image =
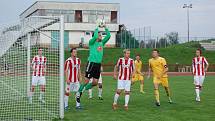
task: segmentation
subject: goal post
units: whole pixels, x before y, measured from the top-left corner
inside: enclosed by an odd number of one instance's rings
[[[60,111],[60,118],[63,119],[64,117],[64,65],[63,67],[64,63],[64,16],[60,16],[60,66],[61,64],[60,69],[60,76],[59,74],[60,78],[60,97],[59,95],[60,99],[59,97],[60,105],[59,104]]]
[[[10,26],[2,30],[0,34],[0,44],[1,48],[0,61],[1,70],[0,77],[0,106],[0,120],[51,120],[55,118],[64,119],[64,105],[63,101],[64,95],[64,31],[64,16],[58,16],[57,17],[51,16],[31,16],[24,19],[16,26],[19,28],[14,28]],[[2,46],[5,42],[6,46]]]

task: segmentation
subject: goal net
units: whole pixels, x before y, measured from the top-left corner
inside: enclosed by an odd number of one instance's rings
[[[63,118],[64,114],[63,109],[63,95],[64,91],[63,87],[64,83],[63,74],[63,67],[64,55],[63,38],[64,28],[63,17],[52,17],[32,16],[21,21],[19,24],[3,28],[0,32],[0,77],[0,120],[12,121],[13,120],[21,120],[25,121],[30,120],[51,120],[55,118]]]

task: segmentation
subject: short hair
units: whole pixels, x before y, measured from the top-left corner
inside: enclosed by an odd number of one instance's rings
[[[200,54],[202,54],[202,50],[199,48],[195,50],[200,52]]]
[[[72,51],[74,50],[78,50],[75,48],[71,48],[70,53],[74,52]]]
[[[151,51],[157,51],[155,52],[160,53],[158,49],[154,49]]]
[[[135,55],[140,57],[140,54],[137,54]]]
[[[38,51],[41,50],[42,52],[42,48],[40,47],[39,46]]]
[[[127,51],[130,51],[130,49],[124,49],[123,51],[124,55]]]
[[[92,32],[92,38],[94,36],[94,32]],[[99,30],[98,34],[101,33]]]

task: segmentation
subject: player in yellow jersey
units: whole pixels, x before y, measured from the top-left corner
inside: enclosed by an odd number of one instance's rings
[[[143,86],[144,88],[144,79],[143,75],[145,75],[141,72],[142,70],[142,61],[140,59],[140,55],[136,55],[136,59],[134,63],[135,63],[135,70],[136,70],[133,76],[132,77],[132,83],[133,85],[136,81],[140,81],[140,92],[143,93],[144,93]]]
[[[151,71],[153,74],[154,91],[154,93],[156,101],[156,105],[159,106],[160,106],[159,93],[159,85],[161,84],[164,88],[168,97],[168,102],[171,103],[172,103],[172,101],[170,95],[170,91],[168,83],[168,74],[167,76],[168,67],[165,59],[159,56],[159,50],[155,49],[152,52],[152,57],[153,58],[149,59],[149,72],[148,79],[150,76]]]

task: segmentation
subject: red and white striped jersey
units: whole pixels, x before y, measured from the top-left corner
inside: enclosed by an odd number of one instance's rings
[[[134,64],[134,60],[130,58],[126,60],[125,58],[120,58],[117,63],[117,67],[119,67],[119,72],[118,79],[121,80],[130,80],[130,77],[133,75],[131,75],[135,68]]]
[[[209,65],[208,64],[208,63],[206,59],[207,58],[200,56],[202,57],[194,57],[192,61],[192,66],[193,74],[197,76],[204,76],[205,74],[205,64]]]
[[[64,69],[66,70],[64,71],[68,71],[68,77],[65,78],[67,79],[71,82],[76,82],[81,80],[78,80],[78,73],[81,73],[79,71],[81,63],[80,59],[78,58],[72,59],[72,57],[71,57],[67,59],[65,63]]]
[[[36,70],[33,70],[33,74],[31,75],[36,76],[45,76],[45,72],[46,66],[47,58],[43,56],[35,55],[37,56],[34,56],[33,60],[32,58],[32,62],[33,68]]]

